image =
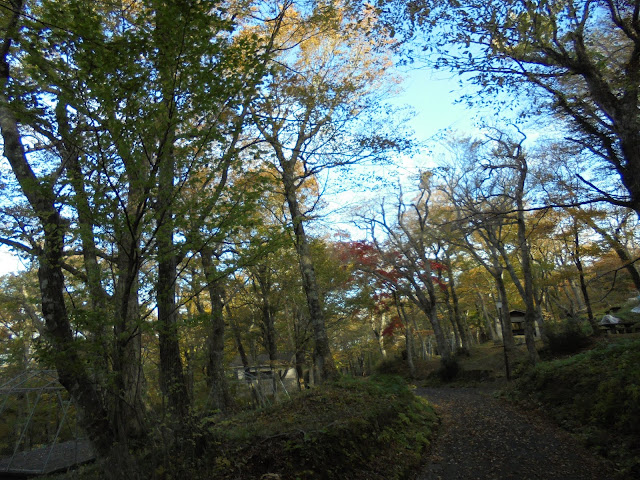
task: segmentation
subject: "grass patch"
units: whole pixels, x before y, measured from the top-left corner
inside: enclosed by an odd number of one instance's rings
[[[506,395],[514,399],[540,408],[562,426],[575,433],[589,446],[618,464],[625,477],[640,478],[640,341],[632,339],[601,345],[591,350],[567,358],[544,362],[527,371],[514,384]]]

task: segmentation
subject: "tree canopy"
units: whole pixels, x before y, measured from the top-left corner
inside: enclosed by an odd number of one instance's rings
[[[411,376],[437,357],[446,376],[475,343],[490,340],[503,344],[506,369],[516,360],[517,336],[523,335],[531,365],[558,330],[598,335],[600,317],[616,312],[623,324],[635,324],[639,277],[640,153],[638,102],[640,66],[640,3],[628,1],[389,1],[374,6],[351,1],[164,1],[0,0],[0,130],[2,135],[0,241],[27,261],[27,270],[0,278],[0,375],[35,367],[54,368],[99,456],[129,458],[170,430],[178,435],[242,408],[266,406],[284,392],[311,388],[346,374],[364,376],[395,361],[406,364]],[[395,63],[412,48],[429,67],[452,69],[475,88],[469,104],[516,99],[529,110],[521,124],[497,116],[476,133],[447,133],[438,158],[414,139],[389,101],[401,82]],[[372,201],[356,197],[349,230],[335,228],[326,194],[335,185],[347,191],[357,178],[368,189],[387,169],[404,172],[403,163],[415,153],[418,167]],[[549,128],[532,132],[524,120],[543,114]]]
[[[640,68],[640,40],[639,3],[635,1],[548,0],[542,1],[515,0],[511,1],[417,0],[400,5],[394,2],[382,3],[381,12],[395,18],[403,11],[408,31],[416,34],[422,53],[417,53],[435,67],[448,69],[467,75],[487,102],[493,102],[497,95],[518,92],[527,98],[529,111],[547,107],[565,121],[570,130],[568,136],[608,172],[614,172],[613,176],[579,174],[582,181],[590,186],[595,197],[640,212],[640,184],[636,173],[640,168],[640,149],[638,142],[640,119],[638,112]]]

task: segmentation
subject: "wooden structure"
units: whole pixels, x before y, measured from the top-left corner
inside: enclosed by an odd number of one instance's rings
[[[622,334],[635,333],[640,331],[640,322],[621,322],[613,324],[601,324],[600,328],[608,334]]]
[[[513,310],[509,312],[511,320],[512,328],[513,335],[525,335],[524,322],[525,312],[518,310]]]
[[[525,335],[525,312],[520,310],[513,310],[509,312],[511,320],[512,328],[513,335]],[[540,335],[539,330],[537,325],[534,325],[534,336],[539,337]]]
[[[525,334],[524,322],[525,312],[521,310],[512,310],[508,313],[511,321],[512,331],[514,336],[519,335],[524,336]],[[501,321],[498,316],[495,320],[495,327],[499,337],[502,338]],[[534,337],[540,337],[540,332],[537,323],[534,327]]]

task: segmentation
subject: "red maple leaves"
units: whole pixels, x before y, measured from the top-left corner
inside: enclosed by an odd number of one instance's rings
[[[385,327],[381,333],[382,337],[389,337],[393,336],[395,331],[404,327],[404,325],[398,316],[392,318],[390,323]]]

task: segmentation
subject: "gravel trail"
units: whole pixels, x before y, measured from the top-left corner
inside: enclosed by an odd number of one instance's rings
[[[605,460],[588,451],[566,432],[535,413],[525,411],[492,396],[490,391],[468,388],[418,388],[415,393],[428,399],[436,408],[442,422],[439,433],[426,464],[414,480],[607,480],[615,478],[615,472]]]

